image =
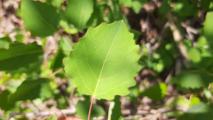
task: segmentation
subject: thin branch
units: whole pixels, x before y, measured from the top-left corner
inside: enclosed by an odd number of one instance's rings
[[[90,105],[88,115],[88,120],[91,120],[91,116],[94,103],[95,99],[92,95],[90,102]]]
[[[182,39],[183,41],[183,37],[180,31],[177,26],[176,27],[175,21],[172,15],[173,14],[168,14],[168,16],[167,16],[169,21],[169,25],[172,32],[173,32],[173,36],[174,40],[178,45],[178,48],[181,54],[184,58],[188,59],[187,50],[185,46],[184,45]]]
[[[111,120],[112,114],[113,109],[115,105],[115,104],[114,100],[113,102],[110,102],[110,106],[109,107],[107,120]]]

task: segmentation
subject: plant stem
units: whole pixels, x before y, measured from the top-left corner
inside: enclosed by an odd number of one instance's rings
[[[114,100],[113,102],[110,102],[110,104],[108,112],[108,116],[107,120],[111,120],[112,112],[115,105],[115,104]]]
[[[90,105],[88,115],[88,120],[91,120],[91,115],[92,111],[95,98],[92,96],[90,101]]]

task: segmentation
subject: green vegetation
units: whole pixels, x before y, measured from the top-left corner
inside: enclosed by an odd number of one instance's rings
[[[43,119],[48,120],[138,120],[168,120],[172,119],[183,120],[213,120],[213,41],[213,4],[212,0],[12,0],[4,1],[0,1],[0,37],[0,120],[39,120]]]

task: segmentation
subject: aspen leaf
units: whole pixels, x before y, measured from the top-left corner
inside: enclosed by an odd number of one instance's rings
[[[137,52],[138,48],[135,43],[133,39],[133,35],[129,32],[127,27],[123,21],[117,21],[110,24],[103,23],[95,28],[90,28],[84,37],[80,39],[80,42],[75,45],[69,57],[65,58],[64,61],[65,71],[67,75],[71,78],[73,83],[76,85],[78,90],[81,94],[90,95],[98,99],[106,99],[111,100],[117,95],[127,95],[129,91],[128,92],[128,88],[135,85],[134,77],[139,70],[139,66],[137,62],[139,58],[139,56]]]

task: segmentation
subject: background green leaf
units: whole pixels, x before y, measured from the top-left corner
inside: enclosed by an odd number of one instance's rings
[[[166,96],[167,92],[167,85],[164,83],[160,83],[156,84],[147,89],[144,90],[141,94],[141,95],[146,96],[154,100],[160,100],[164,98]]]
[[[192,89],[198,89],[203,87],[208,86],[208,84],[212,82],[212,78],[213,76],[206,71],[205,73],[205,71],[197,70],[198,71],[194,70],[195,71],[191,70],[192,71],[188,70],[189,71],[185,71],[181,73],[175,77],[174,76],[173,83],[177,85],[179,85],[177,86],[181,88]]]
[[[26,80],[18,87],[16,91],[9,96],[9,102],[13,102],[12,103],[17,101],[24,100],[32,100],[39,97],[42,98],[48,97],[51,96],[50,87],[48,87],[48,82],[49,82],[48,80],[43,78],[38,78],[40,79],[30,80]]]
[[[17,70],[21,68],[29,67],[29,65],[34,63],[39,63],[39,61],[41,61],[42,56],[43,52],[42,47],[38,45],[35,43],[29,44],[25,44],[17,42],[13,42],[15,43],[10,43],[10,44],[8,49],[0,49],[0,70],[9,71],[13,71]],[[29,72],[29,69],[28,70]]]
[[[90,101],[89,97],[85,97],[85,100],[81,101],[80,100],[77,104],[76,109],[77,116],[84,120],[86,120],[88,115],[88,111],[90,106]],[[96,104],[93,106],[93,110],[91,115],[92,119],[94,117],[103,116],[105,114],[104,109],[100,106]]]
[[[93,0],[68,0],[68,5],[65,11],[65,15],[70,23],[74,25],[76,27],[80,29],[85,28],[93,12],[94,2]]]
[[[208,40],[211,47],[213,47],[213,41],[212,43],[213,35],[213,21],[212,23],[213,16],[213,12],[207,12],[207,13],[204,24],[204,28],[203,29],[204,35],[207,39]]]
[[[24,22],[24,24],[27,30],[29,30],[33,35],[38,36],[44,37],[53,34],[57,29],[57,27],[59,23],[59,15],[57,11],[57,9],[50,5],[49,4],[37,1],[29,0],[21,0],[21,16]]]
[[[9,95],[11,94],[10,91],[6,90],[5,90],[1,92],[0,93],[0,108],[4,110],[9,110],[12,106],[9,102]]]
[[[106,119],[111,120],[122,120],[121,106],[120,97],[116,96],[118,97],[115,97],[114,101],[110,102],[110,106],[108,112],[108,118]]]
[[[9,49],[10,43],[10,39],[7,37],[2,37],[4,38],[0,38],[0,49]]]

